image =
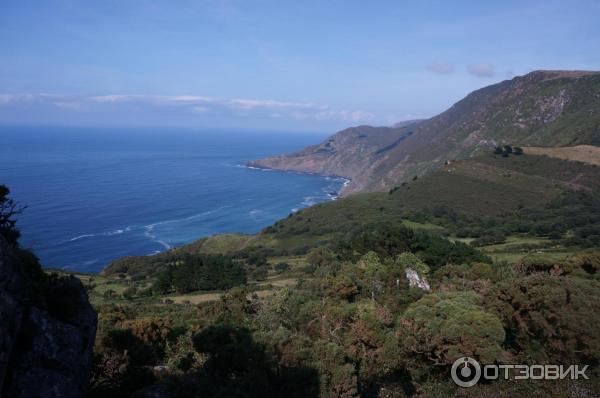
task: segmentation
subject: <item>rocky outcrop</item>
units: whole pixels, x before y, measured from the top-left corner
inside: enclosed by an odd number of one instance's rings
[[[425,278],[420,276],[417,271],[411,268],[406,268],[405,271],[406,276],[410,287],[416,287],[426,291],[430,291],[430,286],[426,280],[425,279]]]
[[[97,322],[97,317],[89,302],[84,288],[80,281],[73,277],[61,277],[51,276],[34,285],[30,283],[32,276],[27,273],[19,256],[0,237],[0,396],[13,398],[26,397],[83,397],[87,389]]]

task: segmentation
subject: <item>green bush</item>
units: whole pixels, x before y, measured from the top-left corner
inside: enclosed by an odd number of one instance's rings
[[[576,277],[562,277],[543,274],[535,274],[529,276],[504,282],[488,293],[486,297],[486,307],[501,318],[511,338],[507,342],[510,348],[524,357],[533,361],[550,361],[554,363],[582,363],[596,365],[600,356],[600,334],[597,327],[600,323],[600,282]]]
[[[455,292],[453,293],[435,293],[426,295],[414,304],[410,305],[401,318],[400,323],[402,327],[400,331],[401,343],[408,355],[416,353],[427,353],[425,360],[434,365],[449,365],[461,356],[470,356],[478,359],[485,363],[492,363],[503,358],[504,354],[501,346],[505,338],[505,333],[501,321],[495,314],[486,312],[481,303],[481,298],[472,292]]]

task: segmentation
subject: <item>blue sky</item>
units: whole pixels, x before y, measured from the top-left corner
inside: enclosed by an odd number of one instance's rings
[[[123,0],[83,1],[37,1],[0,1],[0,124],[119,125],[148,125],[322,131],[331,131],[357,124],[387,125],[400,120],[433,116],[475,89],[538,69],[600,69],[600,1],[418,1],[255,1],[211,0],[129,1]]]

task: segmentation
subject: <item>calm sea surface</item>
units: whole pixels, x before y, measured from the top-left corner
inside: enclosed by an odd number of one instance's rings
[[[0,184],[8,184],[13,199],[29,207],[18,219],[18,226],[22,232],[21,245],[35,250],[45,266],[79,271],[96,272],[114,259],[128,255],[149,255],[216,233],[233,232],[254,233],[292,212],[316,203],[333,199],[343,184],[342,180],[301,174],[251,169],[239,166],[248,160],[296,150],[319,141],[325,137],[314,134],[219,131],[199,131],[176,129],[123,129],[0,127]]]

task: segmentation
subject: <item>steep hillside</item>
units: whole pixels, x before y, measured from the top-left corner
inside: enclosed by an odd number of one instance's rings
[[[439,115],[427,120],[396,128],[378,128],[363,126],[342,131],[320,144],[291,155],[274,157],[250,162],[250,166],[310,172],[348,177],[352,180],[343,193],[386,190],[402,182],[440,167],[449,159],[467,158],[484,149],[503,144],[526,146],[537,146],[600,145],[600,73],[577,71],[537,71],[532,73],[477,90]]]
[[[412,135],[419,121],[400,124],[400,127],[380,127],[362,126],[345,129],[335,134],[320,144],[311,146],[297,153],[272,157],[267,159],[249,162],[247,166],[265,168],[270,168],[289,171],[298,171],[351,178],[356,185],[364,176],[368,176],[371,169],[377,165],[377,161]]]
[[[437,208],[446,208],[457,214],[464,214],[475,218],[498,217],[513,213],[523,208],[540,209],[568,191],[597,192],[600,188],[600,168],[593,165],[541,156],[526,155],[505,157],[483,154],[476,157],[454,162],[421,178],[400,185],[385,193],[366,193],[353,195],[338,201],[320,204],[296,213],[277,223],[266,231],[280,240],[296,234],[326,236],[337,233],[343,233],[359,226],[371,223],[395,223],[404,221],[408,213],[424,212],[431,213]]]

